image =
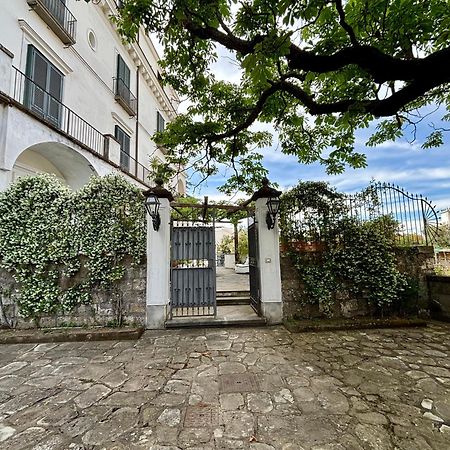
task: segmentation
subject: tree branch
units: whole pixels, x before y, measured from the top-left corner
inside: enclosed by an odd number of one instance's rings
[[[342,3],[342,0],[333,0],[336,6],[339,15],[341,27],[345,30],[348,35],[353,46],[358,46],[359,44],[353,29],[346,21],[345,14]]]
[[[382,83],[393,80],[408,81],[433,77],[441,83],[450,80],[450,47],[438,51],[424,58],[402,59],[384,53],[376,47],[365,45],[356,45],[342,49],[330,55],[320,55],[302,49],[291,42],[289,53],[286,57],[291,70],[300,70],[318,73],[325,73],[335,71],[350,65],[355,65],[366,71],[376,83]],[[227,34],[213,27],[196,25],[192,20],[186,19],[182,25],[194,36],[201,39],[209,39],[241,54],[246,55],[253,52],[256,45],[265,39],[265,35],[259,35],[250,40],[242,39],[232,34]]]
[[[213,142],[217,141],[237,135],[239,132],[243,131],[253,124],[257,119],[262,111],[265,104],[269,97],[280,90],[281,83],[274,83],[271,87],[262,92],[257,102],[246,119],[237,126],[230,130],[223,133],[217,134],[212,134],[206,137],[208,142]]]

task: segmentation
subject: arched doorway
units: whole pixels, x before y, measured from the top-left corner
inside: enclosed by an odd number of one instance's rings
[[[64,144],[56,142],[43,142],[31,146],[26,149],[17,157],[12,170],[12,183],[20,177],[46,173],[53,174],[70,187],[75,190],[79,189],[86,184],[91,176],[97,175],[97,172],[87,159],[77,151]]]

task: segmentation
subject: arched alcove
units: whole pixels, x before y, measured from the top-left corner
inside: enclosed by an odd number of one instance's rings
[[[55,142],[45,142],[33,145],[24,150],[17,158],[13,167],[13,181],[23,176],[34,175],[40,173],[49,173],[54,174],[71,188],[77,190],[86,184],[91,176],[97,175],[97,172],[87,159],[76,150],[61,143]]]

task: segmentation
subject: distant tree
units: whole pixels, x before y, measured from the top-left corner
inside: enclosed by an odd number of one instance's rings
[[[218,249],[219,253],[224,254],[230,254],[234,253],[234,243],[233,236],[228,235],[224,235],[218,246]]]
[[[248,237],[247,230],[243,229],[240,229],[237,236],[237,240],[234,239],[234,236],[224,236],[218,246],[218,251],[223,254],[235,254],[236,262],[243,262],[248,255]],[[236,242],[238,243],[237,253],[236,251]]]
[[[442,120],[450,120],[450,9],[448,0],[301,0],[124,0],[116,24],[125,38],[133,41],[141,23],[164,44],[164,82],[170,83],[191,105],[186,114],[181,115],[155,140],[167,149],[167,167],[188,167],[201,173],[205,178],[216,173],[223,164],[235,170],[222,189],[226,192],[237,189],[253,190],[265,174],[257,148],[271,145],[271,132],[255,130],[254,125],[259,122],[273,125],[285,154],[295,155],[302,164],[318,161],[326,165],[330,173],[341,173],[346,166],[363,167],[366,163],[366,156],[355,151],[355,131],[373,124],[377,128],[365,144],[374,145],[398,138],[411,129],[414,136],[416,124],[423,121],[432,106],[440,111]],[[230,51],[241,77],[238,83],[223,82],[214,76],[210,67],[217,59],[217,47]],[[428,148],[443,145],[445,126],[429,123],[429,133],[421,146]]]
[[[450,248],[450,225],[448,224],[441,224],[439,227],[435,243],[438,246],[442,248]]]

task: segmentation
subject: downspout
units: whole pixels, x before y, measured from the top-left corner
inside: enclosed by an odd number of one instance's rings
[[[138,65],[136,72],[136,121],[135,142],[135,172],[137,178],[138,176],[139,179],[138,172],[138,160],[139,138],[139,85],[140,87],[139,78],[139,67]],[[144,172],[142,175],[143,175],[144,178]]]

